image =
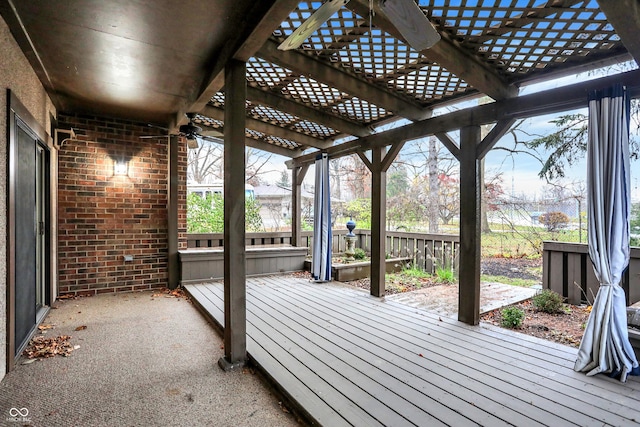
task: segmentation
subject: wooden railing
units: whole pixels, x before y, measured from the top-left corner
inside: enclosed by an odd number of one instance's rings
[[[543,242],[543,287],[557,292],[566,298],[570,304],[593,303],[599,286],[588,253],[588,244],[554,242]],[[640,248],[631,248],[631,256],[629,266],[623,276],[622,283],[627,299],[627,306],[640,301]]]
[[[388,231],[386,237],[385,252],[391,257],[410,257],[416,266],[428,272],[435,272],[438,267],[451,268],[457,271],[458,263],[459,237],[455,235],[400,232]],[[287,232],[268,232],[264,233],[246,233],[246,246],[291,245],[291,234]],[[223,247],[224,243],[223,233],[212,233],[210,234],[187,234],[187,248],[214,248]],[[339,229],[332,231],[332,252],[341,254],[346,248],[345,236],[349,231]],[[371,247],[371,230],[355,230],[354,233],[358,238],[356,246],[370,253]],[[305,231],[301,233],[302,239],[301,246],[307,246],[310,255],[312,251],[313,231]]]

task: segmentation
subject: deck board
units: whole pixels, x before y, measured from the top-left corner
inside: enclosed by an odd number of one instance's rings
[[[247,349],[250,356],[301,409],[304,414],[320,425],[387,426],[487,425],[550,426],[569,425],[590,426],[613,425],[640,425],[640,381],[633,377],[623,384],[603,376],[589,377],[572,371],[577,349],[485,325],[471,326],[402,304],[371,297],[366,293],[338,285],[313,283],[303,279],[280,275],[247,279]],[[221,282],[185,286],[196,303],[216,322],[223,324],[223,291]]]

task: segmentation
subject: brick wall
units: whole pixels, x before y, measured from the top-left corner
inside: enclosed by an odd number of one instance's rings
[[[123,120],[61,113],[58,117],[60,128],[73,128],[78,136],[76,140],[65,141],[59,152],[58,210],[59,232],[59,294],[69,293],[88,294],[152,289],[167,286],[168,206],[168,137],[141,139],[140,135],[162,135],[163,131]],[[181,142],[179,159],[181,207],[179,214],[180,247],[186,246],[186,216],[184,212],[186,187],[186,147]],[[118,160],[128,160],[127,175],[115,175],[114,162]],[[125,261],[125,255],[133,257],[133,261]]]

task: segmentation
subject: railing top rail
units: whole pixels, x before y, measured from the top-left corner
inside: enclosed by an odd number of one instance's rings
[[[436,240],[454,242],[459,242],[459,236],[452,234],[435,234],[419,232],[391,231],[386,231],[387,236],[403,238],[420,238],[430,240]],[[286,238],[291,236],[290,232],[286,231],[284,232],[254,232],[246,233],[246,238]],[[186,235],[188,240],[194,240],[217,239],[223,238],[223,233],[190,233]],[[356,229],[353,234],[360,235],[370,235],[372,231],[364,229]],[[346,229],[332,229],[333,235],[342,235],[348,232]],[[313,235],[313,231],[302,231],[302,235],[307,237]]]
[[[543,251],[567,252],[582,253],[588,253],[588,244],[586,243],[565,242],[551,241],[543,241]],[[640,258],[640,247],[631,247],[631,257],[636,258]]]

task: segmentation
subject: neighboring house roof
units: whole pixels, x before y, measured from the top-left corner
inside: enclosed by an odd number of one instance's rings
[[[262,185],[258,186],[254,186],[254,193],[256,198],[277,197],[291,197],[291,189],[275,185]],[[313,193],[310,193],[302,189],[302,197],[311,199],[314,197]]]

